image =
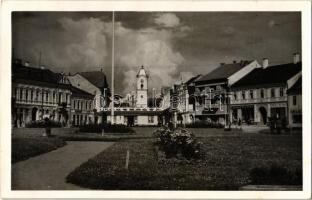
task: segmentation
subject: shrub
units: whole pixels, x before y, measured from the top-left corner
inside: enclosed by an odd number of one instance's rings
[[[302,185],[302,169],[298,167],[294,169],[288,169],[283,166],[281,166],[277,164],[273,164],[269,166],[256,167],[254,168],[250,171],[250,176],[252,183],[252,184],[279,185]]]
[[[196,121],[195,123],[189,124],[186,125],[186,128],[224,128],[224,125],[220,123],[213,122],[201,121]]]
[[[194,158],[198,158],[200,155],[200,145],[201,143],[197,141],[195,135],[192,133],[184,129],[180,128],[178,128],[174,130],[170,130],[170,129],[166,127],[162,127],[153,132],[154,135],[157,139],[157,143],[160,148],[160,150],[164,151],[167,157],[176,157],[179,155],[181,155],[188,159]]]
[[[105,124],[104,126],[104,131],[107,133],[134,133],[135,131],[131,128],[128,127],[124,125],[114,124],[116,125],[109,124]],[[103,126],[100,124],[89,124],[81,126],[80,125],[79,130],[80,132],[95,133],[100,133],[102,132],[102,128]]]
[[[36,120],[38,121],[33,121],[26,124],[25,126],[28,128],[43,128],[47,127],[47,125],[45,121],[43,120]],[[53,121],[49,121],[49,125],[50,125],[49,127],[53,128],[62,127],[62,126],[61,122]]]

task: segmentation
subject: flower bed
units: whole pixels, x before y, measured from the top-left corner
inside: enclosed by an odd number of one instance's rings
[[[180,157],[182,156],[188,159],[195,158],[199,158],[200,154],[200,145],[201,143],[197,141],[195,135],[185,129],[179,128],[172,130],[166,127],[160,127],[162,128],[156,130],[153,134],[157,138],[157,142],[156,142],[159,147],[159,149],[165,153],[167,158],[174,157]]]

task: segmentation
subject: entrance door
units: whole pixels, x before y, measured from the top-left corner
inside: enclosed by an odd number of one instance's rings
[[[134,116],[128,116],[127,119],[127,126],[134,126]]]
[[[37,110],[38,110],[35,106],[32,110],[32,121],[36,121]]]
[[[268,123],[267,122],[267,112],[265,108],[264,107],[260,107],[259,110],[259,111],[261,115],[261,122],[264,124]]]

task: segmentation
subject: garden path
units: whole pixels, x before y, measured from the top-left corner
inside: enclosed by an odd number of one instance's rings
[[[66,183],[66,176],[78,166],[99,153],[113,144],[113,142],[91,142],[69,142],[63,147],[58,149],[29,159],[12,165],[12,190],[79,190],[85,189],[74,185]]]

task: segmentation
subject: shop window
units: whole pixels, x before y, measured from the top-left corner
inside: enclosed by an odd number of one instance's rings
[[[296,114],[292,116],[293,122],[294,123],[302,123],[302,115],[300,114]]]
[[[154,116],[148,116],[148,123],[154,123]]]

